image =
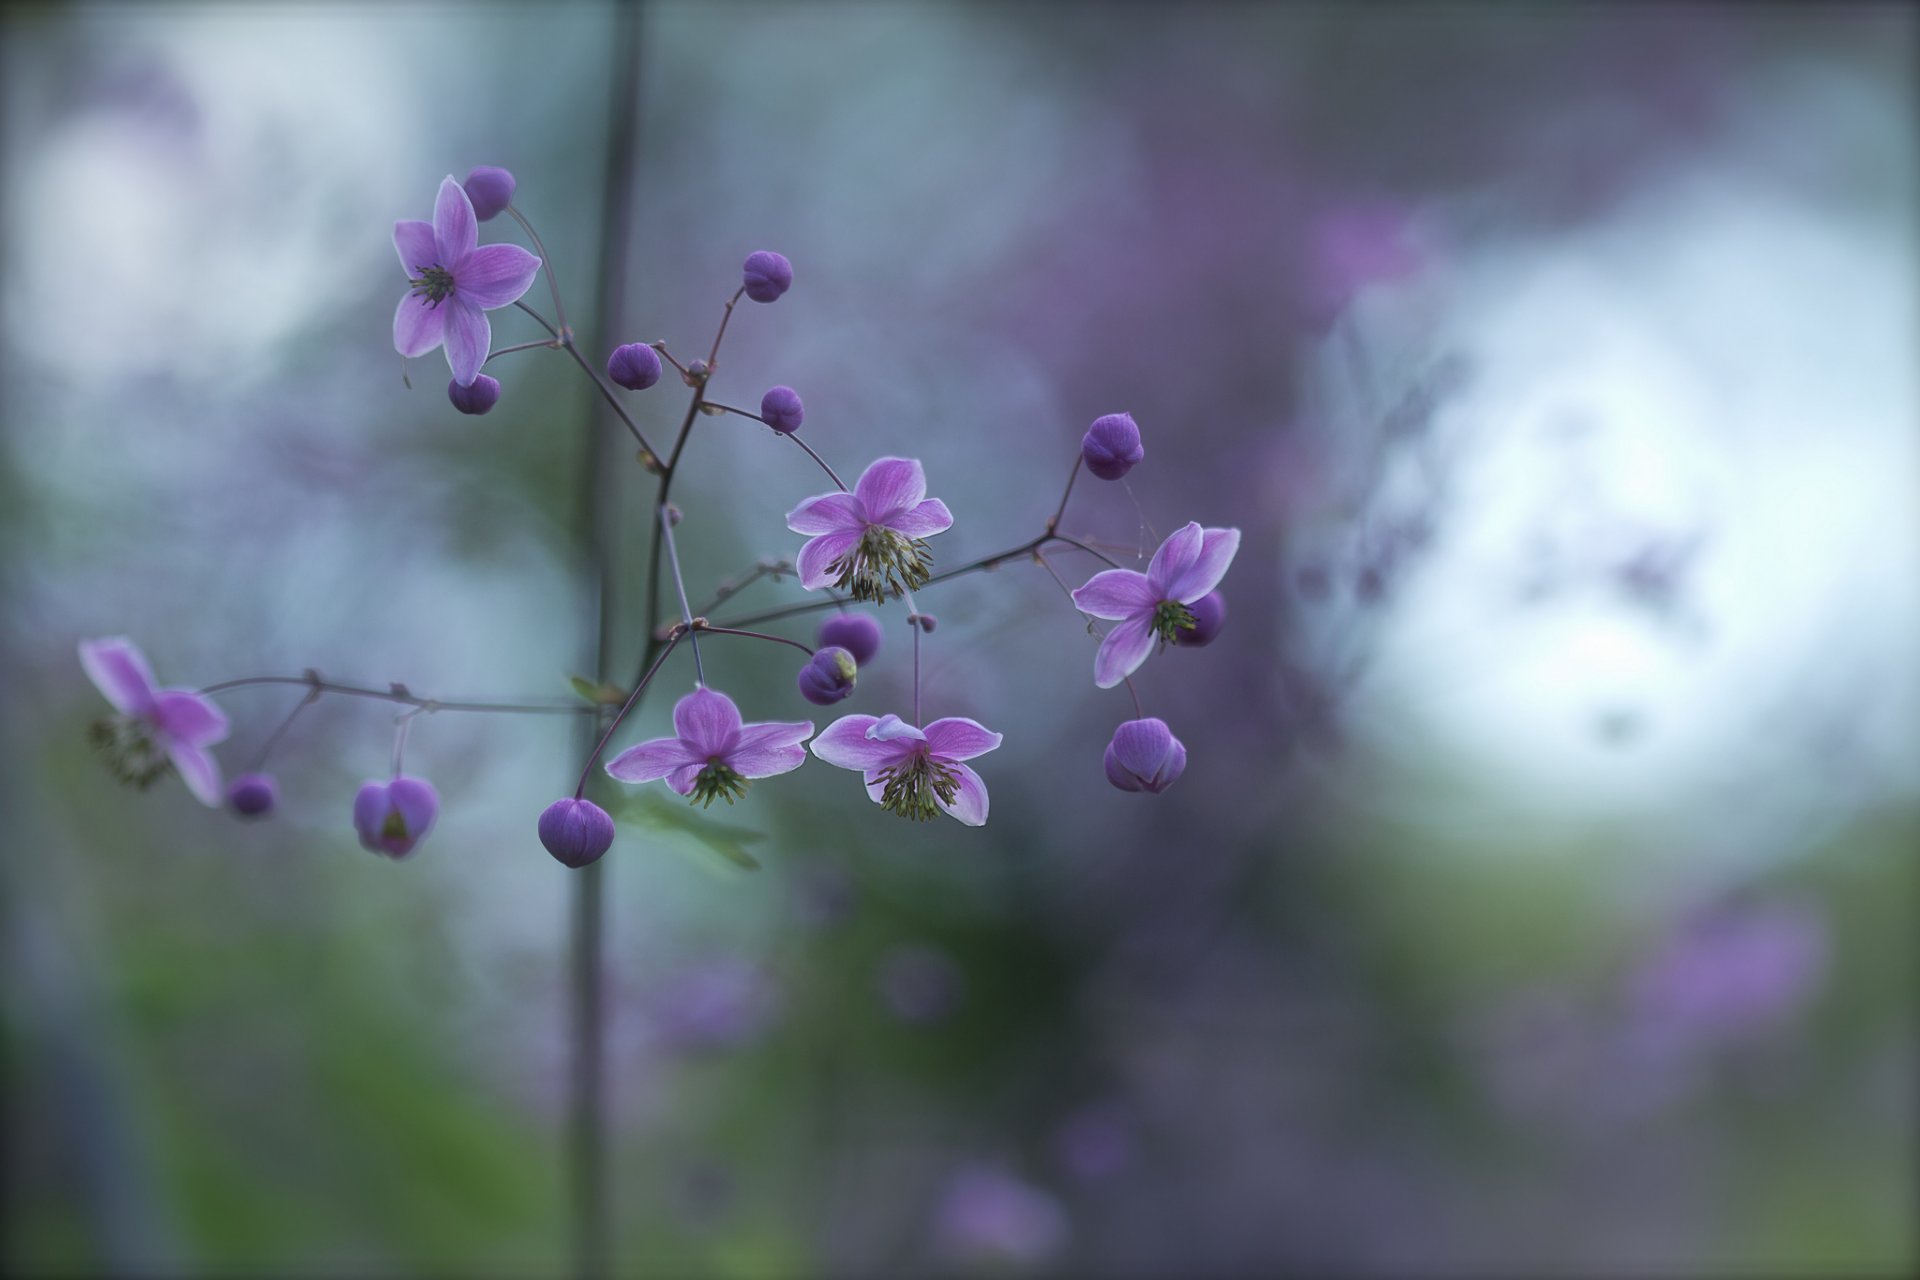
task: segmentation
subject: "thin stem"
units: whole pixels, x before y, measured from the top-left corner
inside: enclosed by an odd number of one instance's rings
[[[571,333],[552,267],[552,260],[539,236],[530,222],[517,207],[509,203],[505,211],[516,221],[532,240],[541,258],[543,270],[547,277],[559,327],[563,333]]]
[[[376,699],[410,706],[429,712],[463,712],[525,714],[577,714],[598,712],[596,707],[567,703],[519,703],[437,699],[419,696],[396,684],[385,690],[324,680],[314,671],[301,676],[258,676],[232,679],[204,687],[199,692],[205,696],[238,688],[263,685],[295,685],[310,688],[313,697],[328,694]]]
[[[701,621],[693,630],[708,633],[750,637],[783,644],[799,649],[810,656],[816,653],[814,649],[800,642],[776,635],[745,629],[716,626]]]
[[[425,711],[423,707],[412,707],[396,715],[396,733],[392,756],[392,772],[395,777],[399,777],[403,771],[404,750],[413,719]]]
[[[793,564],[785,559],[761,560],[748,572],[734,579],[724,580],[716,586],[713,599],[699,611],[702,615],[708,613],[749,585],[765,576],[793,572]]]
[[[673,522],[669,511],[664,505],[657,511],[678,598],[681,606],[682,620],[690,634],[694,629],[693,617],[685,589],[681,566],[672,530]],[[690,635],[698,682],[705,687],[704,669],[697,635]]]
[[[557,340],[560,336],[559,330],[543,316],[522,300],[517,300],[513,305],[518,309],[531,316]]]
[[[1043,567],[1072,602],[1072,590],[1040,550],[1033,551],[1033,559]],[[1136,687],[1130,677],[1122,677],[1133,702],[1136,719],[1144,718],[1141,701]],[[1104,638],[1104,634],[1095,628],[1091,616],[1082,612],[1082,616],[1088,618],[1088,632],[1098,638]]]
[[[707,400],[704,409],[735,414],[765,425],[791,440],[806,452],[834,482],[840,491],[848,493],[847,487],[829,464],[796,434],[788,432],[780,432],[767,423],[763,416],[733,406]]]
[[[921,683],[920,670],[922,628],[917,612],[909,615],[909,622],[913,631],[913,720],[915,727],[921,727]]]
[[[503,355],[526,350],[537,349],[559,349],[561,344],[554,340],[549,339],[516,344],[492,350],[486,358],[486,362]]]
[[[649,345],[678,371],[684,380],[690,377],[689,371],[671,354],[664,340],[657,340]]]
[[[641,695],[677,644],[683,633],[677,631],[664,645],[646,672],[637,684],[603,733],[583,766],[575,791],[575,799],[582,798],[586,782],[591,770],[620,724],[637,703]]]
[[[707,362],[709,373],[717,366],[717,354],[735,306],[745,290],[744,283],[735,290],[725,305],[723,316],[712,344]]]
[[[1051,534],[1053,540],[1059,541],[1095,556],[1111,567],[1116,568],[1123,567],[1119,562],[1095,547],[1071,537],[1056,532]]]
[[[814,460],[834,483],[841,492],[849,492],[847,487],[831,466],[822,459],[819,454],[796,434],[783,433]]]
[[[605,401],[613,410],[645,453],[644,464],[651,470],[658,470],[658,454],[601,375],[576,347],[570,330],[556,327],[523,301],[515,301],[515,306],[535,319],[555,340],[550,344],[566,351],[595,384]]]
[[[272,750],[302,712],[322,695],[320,690],[312,689],[295,705],[264,741],[253,761],[249,771],[258,771],[263,768]]]
[[[1076,479],[1085,458],[1082,454],[1076,453],[1074,464],[1056,510],[1047,522],[1046,528],[1048,533],[1054,533],[1064,513]]]

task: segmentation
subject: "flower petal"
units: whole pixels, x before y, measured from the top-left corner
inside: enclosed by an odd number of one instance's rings
[[[813,734],[814,728],[812,721],[800,722],[757,722],[744,725],[733,746],[733,754],[773,747],[797,746]]]
[[[665,777],[673,771],[689,764],[693,757],[686,744],[676,737],[651,740],[634,746],[621,753],[604,766],[606,772],[618,780],[631,783],[642,783]],[[702,757],[697,763],[705,764]]]
[[[666,776],[667,786],[683,796],[691,796],[698,778],[707,766],[707,761],[701,760],[678,767]]]
[[[1190,605],[1214,590],[1224,576],[1240,546],[1241,534],[1237,528],[1210,528],[1203,531],[1202,546],[1192,564],[1181,574],[1168,583],[1166,598]]]
[[[421,271],[440,262],[432,224],[418,220],[396,220],[394,230],[394,243],[408,280],[416,279]]]
[[[1119,620],[1150,612],[1159,601],[1146,575],[1133,570],[1114,569],[1099,572],[1071,594],[1075,606],[1083,612],[1101,619]]]
[[[882,716],[867,729],[867,738],[877,741],[888,741],[905,740],[916,743],[926,741],[926,735],[923,730],[910,724],[896,715],[890,713]]]
[[[455,382],[464,387],[473,384],[488,355],[491,339],[490,324],[481,308],[456,295],[444,300],[440,309],[446,314],[445,327],[446,353]]]
[[[837,492],[807,499],[786,516],[787,527],[793,532],[808,535],[847,531],[862,531],[867,524],[866,511],[858,498],[851,494]]]
[[[829,571],[829,566],[859,542],[862,534],[852,531],[839,531],[812,538],[802,549],[796,561],[796,567],[803,588],[812,590],[827,586],[835,581],[835,575]]]
[[[411,358],[423,355],[441,345],[445,338],[445,329],[448,312],[441,307],[430,306],[424,296],[409,293],[401,298],[394,320],[394,344],[400,355]]]
[[[939,719],[925,727],[925,738],[933,755],[952,761],[959,761],[973,758],[996,749],[1002,743],[1003,735],[987,729],[976,721],[961,716]]]
[[[879,720],[874,716],[862,714],[844,716],[820,732],[809,745],[813,755],[837,767],[873,772],[892,764],[911,748],[909,744],[867,738],[867,733]]]
[[[389,809],[387,784],[369,779],[356,793],[353,810],[353,823],[363,846],[371,850],[376,849],[381,826]]]
[[[79,660],[88,677],[115,708],[130,715],[146,717],[153,711],[155,697],[154,680],[150,667],[140,650],[127,637],[112,637],[95,640],[83,640],[78,645]]]
[[[507,243],[495,243],[477,248],[462,261],[455,272],[455,295],[478,307],[489,310],[511,305],[523,296],[533,284],[541,265],[540,258],[518,245]]]
[[[1156,551],[1149,565],[1147,576],[1155,601],[1171,599],[1170,585],[1187,573],[1198,557],[1203,546],[1204,536],[1201,526],[1195,521],[1188,524],[1168,535]]]
[[[918,505],[926,497],[926,484],[922,467],[918,460],[885,456],[869,465],[856,483],[855,492],[864,505],[869,521],[881,524],[889,523],[892,516]]]
[[[935,795],[935,801],[939,808],[965,825],[978,826],[985,824],[988,814],[988,794],[984,782],[977,773],[964,764],[953,764],[953,768],[959,777],[954,801],[950,804]]]
[[[741,735],[742,719],[735,703],[725,693],[703,686],[679,699],[674,709],[673,720],[676,732],[687,747],[690,757],[705,761],[717,756],[724,757],[734,749]]]
[[[473,253],[477,242],[477,218],[463,186],[450,175],[445,177],[436,199],[433,221],[433,231],[440,264],[451,270]]]
[[[432,826],[439,810],[439,799],[435,788],[424,779],[403,775],[394,778],[388,788],[388,802],[405,822],[409,839],[417,840],[425,836]]]
[[[949,529],[953,523],[953,518],[945,504],[939,499],[928,499],[911,508],[897,513],[886,521],[888,527],[909,538],[925,538]]]
[[[203,696],[187,690],[172,689],[160,691],[155,697],[152,721],[161,734],[175,741],[194,746],[207,746],[225,739],[229,732],[228,718],[219,708]]]
[[[1153,647],[1154,635],[1149,617],[1138,617],[1118,623],[1105,637],[1096,656],[1095,681],[1099,688],[1110,688],[1119,684],[1143,663]]]
[[[184,783],[195,798],[210,807],[220,807],[224,797],[219,766],[213,755],[201,746],[177,740],[168,743],[168,754]]]
[[[746,779],[760,779],[775,776],[798,768],[805,762],[807,752],[798,742],[781,745],[768,745],[745,749],[737,749],[728,756],[728,766]]]

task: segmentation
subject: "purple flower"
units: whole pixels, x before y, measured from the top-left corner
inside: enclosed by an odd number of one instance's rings
[[[724,957],[677,974],[652,1000],[654,1031],[665,1044],[682,1051],[714,1051],[744,1047],[771,1029],[781,1014],[782,992],[771,974],[741,957]]]
[[[898,815],[926,822],[942,811],[971,827],[984,824],[988,814],[988,792],[980,776],[961,762],[998,748],[1003,737],[968,718],[945,718],[919,729],[890,714],[882,717],[850,714],[824,729],[810,746],[814,754],[832,765],[863,771],[870,799]]]
[[[967,1165],[952,1176],[940,1202],[933,1227],[942,1251],[973,1262],[1038,1264],[1058,1253],[1068,1239],[1068,1222],[1055,1198],[991,1164]]]
[[[790,387],[779,385],[768,390],[761,401],[760,416],[769,427],[783,434],[790,434],[798,430],[804,420],[804,407],[800,396]]]
[[[1197,627],[1196,619],[1187,607],[1214,590],[1230,565],[1241,540],[1238,528],[1203,528],[1195,521],[1168,535],[1154,555],[1145,574],[1123,568],[1100,572],[1071,594],[1077,608],[1094,617],[1119,621],[1103,640],[1095,659],[1096,686],[1107,689],[1118,684],[1143,663],[1158,638],[1163,644],[1173,642],[1179,631]]]
[[[801,670],[797,678],[797,685],[803,697],[817,705],[831,705],[843,700],[853,692],[857,680],[858,665],[851,653],[844,648],[829,646],[818,650]]]
[[[836,646],[848,650],[858,664],[867,664],[877,655],[882,641],[882,632],[879,622],[870,614],[841,612],[824,619],[819,629],[818,638],[820,646]]]
[[[1223,628],[1227,611],[1222,594],[1216,590],[1187,606],[1194,625],[1189,629],[1177,629],[1172,643],[1182,647],[1203,647],[1211,643]]]
[[[1105,415],[1095,420],[1082,438],[1082,457],[1089,471],[1102,480],[1118,480],[1145,457],[1139,429],[1129,413]]]
[[[440,801],[433,786],[425,780],[398,774],[389,782],[370,780],[363,784],[356,797],[353,810],[354,827],[364,848],[397,860],[408,855],[429,832],[437,816]]]
[[[615,834],[614,823],[606,811],[589,801],[573,796],[556,801],[543,811],[538,822],[538,833],[543,846],[561,863],[572,868],[583,867],[597,860],[609,850]]]
[[[746,792],[750,781],[791,771],[803,764],[806,752],[800,744],[813,734],[812,722],[774,722],[744,723],[736,706],[725,694],[702,686],[679,700],[672,715],[677,736],[644,742],[627,750],[605,765],[607,773],[621,781],[637,783],[664,778],[673,790],[708,807],[716,797],[731,803]]]
[[[230,732],[226,715],[203,695],[186,689],[157,689],[148,663],[136,646],[124,636],[79,642],[79,659],[85,672],[120,715],[97,722],[92,731],[93,740],[104,749],[115,772],[123,780],[145,788],[172,767],[197,799],[212,807],[222,802],[220,770],[208,747],[223,740]]]
[[[932,562],[924,540],[951,527],[953,520],[943,501],[927,498],[924,471],[918,460],[887,457],[868,465],[851,493],[837,492],[807,499],[786,516],[789,530],[811,536],[795,562],[803,587],[812,591],[832,584],[850,592],[854,599],[876,602],[923,586],[930,575]]]
[[[491,330],[484,312],[513,304],[531,287],[541,259],[519,246],[505,243],[477,246],[477,218],[467,192],[449,174],[439,190],[432,223],[405,219],[395,222],[394,242],[411,287],[400,303],[394,319],[394,345],[403,356],[416,358],[444,344],[455,383],[465,386],[475,381],[490,349]]]
[[[776,252],[762,250],[751,253],[743,263],[743,288],[749,298],[760,303],[773,303],[790,288],[793,276],[791,264],[787,258]]]
[[[271,775],[252,771],[234,778],[227,789],[227,802],[236,813],[249,818],[264,816],[277,805],[277,784]]]
[[[500,383],[489,375],[479,374],[471,383],[464,386],[456,380],[449,383],[448,392],[450,403],[460,412],[471,415],[481,415],[487,413],[498,401],[500,394]]]
[[[1164,722],[1156,717],[1126,721],[1116,728],[1104,755],[1105,772],[1111,784],[1122,791],[1161,793],[1183,773],[1186,763],[1186,750]]]
[[[657,383],[662,374],[662,363],[656,350],[647,344],[631,343],[617,347],[608,359],[607,370],[610,379],[621,386],[634,391],[646,390]]]
[[[506,209],[511,201],[517,186],[514,176],[506,169],[493,166],[477,166],[471,170],[463,188],[472,205],[477,219],[482,222],[490,220]]]

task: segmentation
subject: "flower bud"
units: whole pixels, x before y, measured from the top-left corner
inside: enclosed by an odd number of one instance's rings
[[[1186,762],[1186,749],[1159,718],[1145,718],[1123,722],[1115,731],[1105,753],[1104,766],[1109,782],[1122,791],[1161,793],[1183,773]]]
[[[937,628],[937,618],[932,615],[920,613],[911,616],[909,620],[912,625],[917,625],[922,632],[930,634]]]
[[[819,629],[819,645],[824,646],[837,646],[849,652],[858,664],[865,665],[871,661],[881,646],[882,630],[878,620],[867,613],[837,613],[824,620]]]
[[[264,816],[274,808],[277,802],[277,785],[272,775],[253,772],[237,776],[230,783],[227,792],[227,802],[236,813],[251,818]]]
[[[659,355],[650,345],[634,343],[620,346],[609,357],[607,368],[609,378],[620,386],[637,391],[645,390],[657,383],[662,373],[662,365]]]
[[[553,802],[541,815],[538,822],[538,833],[542,844],[555,859],[571,868],[581,868],[599,859],[611,846],[615,833],[614,821],[602,808],[587,800],[570,797]]]
[[[399,774],[386,784],[373,779],[363,785],[356,797],[353,810],[354,825],[364,849],[396,859],[405,857],[430,830],[437,816],[439,801],[435,788],[424,780]]]
[[[462,413],[473,415],[486,414],[497,402],[500,395],[500,383],[490,375],[478,374],[472,383],[463,387],[456,381],[450,381],[448,388],[449,401]]]
[[[858,664],[852,653],[843,647],[829,646],[818,650],[798,674],[797,683],[800,692],[809,702],[823,706],[837,703],[851,694],[857,680]]]
[[[792,268],[788,259],[776,252],[762,250],[751,253],[743,263],[743,284],[746,295],[758,303],[772,303],[788,291],[792,283]]]
[[[1082,457],[1089,471],[1102,480],[1118,480],[1145,456],[1139,430],[1130,413],[1107,414],[1096,419],[1082,438]]]
[[[804,418],[804,409],[800,396],[791,388],[783,385],[770,388],[762,398],[760,417],[773,429],[784,434],[791,434],[801,426]]]
[[[1185,647],[1204,647],[1215,639],[1224,625],[1227,610],[1221,592],[1215,591],[1185,606],[1195,625],[1191,628],[1177,627],[1173,633],[1173,644]]]
[[[490,166],[481,166],[473,168],[463,185],[477,219],[483,222],[492,219],[507,208],[516,190],[516,180],[507,169]]]

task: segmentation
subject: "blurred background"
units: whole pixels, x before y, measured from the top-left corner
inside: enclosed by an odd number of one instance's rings
[[[629,340],[703,351],[747,251],[777,248],[796,264],[791,294],[735,314],[713,395],[749,407],[775,382],[806,397],[805,437],[848,477],[881,454],[916,455],[958,521],[932,548],[949,567],[1037,534],[1095,415],[1131,411],[1148,456],[1121,484],[1081,479],[1062,527],[1137,555],[1188,519],[1244,530],[1219,641],[1150,658],[1137,683],[1189,750],[1187,773],[1160,797],[1115,792],[1100,755],[1128,700],[1091,684],[1093,640],[1048,575],[1023,562],[925,591],[927,714],[971,715],[1007,736],[978,766],[993,795],[988,826],[903,824],[822,763],[765,783],[698,834],[635,808],[606,861],[616,1270],[631,1275],[1912,1273],[1920,767],[1915,11],[1905,6],[646,5],[625,279],[598,263],[614,13],[580,5],[8,5],[2,18],[3,528],[5,1261],[10,1273],[557,1275],[565,1262],[566,872],[534,840],[534,819],[581,765],[570,727],[533,718],[426,716],[406,757],[443,795],[441,823],[406,863],[366,855],[348,822],[354,788],[387,770],[391,708],[326,700],[274,749],[282,806],[258,824],[199,806],[172,780],[143,795],[117,786],[86,740],[104,706],[74,660],[80,637],[131,635],[170,685],[303,670],[436,695],[560,697],[594,663],[594,589],[580,535],[596,393],[558,352],[503,355],[492,414],[454,413],[438,352],[403,368],[391,345],[394,219],[426,217],[443,174],[510,167],[592,359]],[[676,487],[691,592],[798,549],[781,517],[823,484],[802,455],[739,418],[702,420]],[[709,671],[754,720],[904,711],[912,666],[898,608],[854,698],[830,712],[800,702],[786,649],[710,642]],[[244,769],[299,693],[270,687],[228,693],[227,771]],[[651,488],[635,465],[613,474],[621,581],[638,582]],[[660,735],[692,672],[678,656],[622,744]],[[656,440],[675,428],[685,392],[667,383],[626,400]],[[791,578],[742,591],[741,613],[802,598]],[[636,595],[616,598],[615,654],[637,653]],[[590,332],[599,290],[620,290],[624,332]],[[496,347],[541,336],[527,316],[500,311]],[[739,840],[763,866],[744,871],[712,847]],[[1067,551],[1055,566],[1074,585],[1097,566]]]

